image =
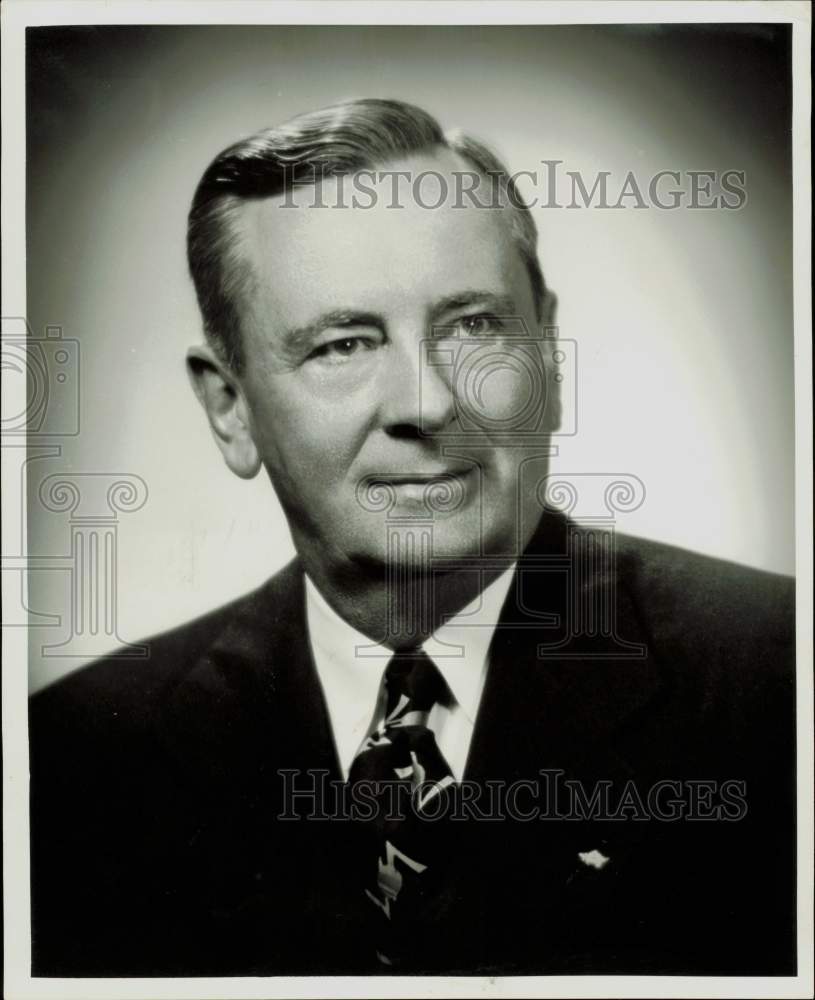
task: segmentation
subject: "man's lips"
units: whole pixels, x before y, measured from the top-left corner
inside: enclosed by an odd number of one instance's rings
[[[436,470],[427,469],[373,474],[360,480],[357,495],[363,507],[375,512],[380,512],[394,505],[405,505],[407,509],[429,511],[443,515],[452,513],[460,508],[465,501],[473,498],[476,465],[464,467],[448,467]]]
[[[394,486],[415,484],[420,485],[425,485],[443,480],[453,479],[458,481],[473,472],[473,465],[465,468],[447,469],[429,472],[413,472],[378,474],[367,477],[366,481],[373,486],[380,484]]]

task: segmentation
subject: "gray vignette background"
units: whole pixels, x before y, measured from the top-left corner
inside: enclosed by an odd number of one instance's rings
[[[286,562],[293,552],[282,514],[267,479],[239,482],[222,463],[185,378],[183,351],[202,336],[184,249],[186,215],[196,182],[212,156],[239,136],[347,96],[395,97],[419,103],[449,127],[461,127],[488,141],[514,170],[541,170],[540,160],[559,160],[588,179],[610,170],[612,188],[631,170],[646,183],[658,170],[744,170],[748,200],[741,210],[535,209],[544,274],[558,295],[561,334],[577,341],[578,434],[561,440],[553,469],[566,475],[602,472],[636,475],[646,487],[645,502],[618,522],[617,528],[767,569],[793,572],[793,371],[790,106],[790,32],[784,25],[515,27],[101,27],[28,29],[27,268],[29,321],[50,380],[45,421],[28,439],[28,522],[20,528],[35,566],[27,575],[33,690],[106,650],[170,627],[253,588]],[[93,564],[103,569],[96,591],[76,581]]]

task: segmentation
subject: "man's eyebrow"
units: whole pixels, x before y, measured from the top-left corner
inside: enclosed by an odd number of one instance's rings
[[[384,330],[386,326],[385,320],[380,314],[351,308],[336,308],[321,314],[308,324],[287,330],[283,335],[283,344],[290,350],[308,344],[323,331],[334,328],[373,327]],[[431,311],[431,317],[434,322],[456,310],[479,307],[501,316],[517,316],[517,309],[514,299],[508,295],[487,290],[465,290],[446,296],[435,303]]]
[[[432,318],[436,320],[456,310],[476,307],[486,309],[497,315],[508,317],[518,315],[516,303],[510,295],[487,290],[479,290],[475,289],[461,291],[445,297],[434,305],[432,312]]]
[[[341,308],[331,310],[320,315],[311,322],[303,326],[286,330],[283,336],[284,344],[290,347],[309,342],[320,333],[327,329],[336,328],[371,327],[384,328],[384,320],[379,314],[348,308]]]

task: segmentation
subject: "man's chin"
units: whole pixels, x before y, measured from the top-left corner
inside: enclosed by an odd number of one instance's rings
[[[353,546],[350,551],[351,562],[361,569],[380,571],[387,568],[419,572],[439,568],[438,564],[456,560],[469,561],[485,556],[491,557],[502,556],[516,558],[517,539],[514,531],[502,526],[461,523],[464,519],[451,518],[434,521],[395,521],[388,526],[387,538],[370,539],[369,544],[362,543]]]

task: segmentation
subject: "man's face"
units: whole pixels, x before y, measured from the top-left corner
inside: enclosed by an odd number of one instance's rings
[[[399,207],[393,208],[392,178],[377,184],[375,205],[366,196],[354,207],[351,177],[326,181],[320,207],[313,188],[300,188],[291,196],[246,202],[237,223],[244,256],[251,267],[255,288],[244,308],[244,371],[239,382],[246,402],[251,436],[286,512],[299,551],[332,566],[385,561],[388,518],[433,518],[433,557],[452,557],[514,552],[518,544],[518,468],[524,456],[545,454],[544,434],[506,436],[518,414],[529,413],[530,393],[539,392],[543,375],[529,372],[539,357],[529,339],[541,337],[530,280],[511,233],[506,210],[454,206],[453,194],[437,209],[424,208],[411,197],[409,183],[400,187]],[[387,165],[389,170],[440,171],[454,192],[452,172],[470,169],[453,152],[443,151]],[[432,205],[435,193],[427,186],[419,198]],[[453,490],[454,500],[444,504],[445,486]]]

